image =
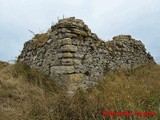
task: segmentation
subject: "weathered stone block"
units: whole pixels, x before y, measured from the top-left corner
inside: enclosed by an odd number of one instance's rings
[[[76,52],[77,50],[77,46],[71,45],[65,45],[61,47],[60,50],[62,52]]]
[[[65,33],[65,37],[73,38],[77,38],[78,36],[76,34],[70,33]]]
[[[59,59],[64,58],[73,58],[73,54],[71,53],[61,53],[57,54],[57,56]]]
[[[57,42],[58,47],[59,46],[66,45],[71,45],[72,44],[72,40],[69,38],[65,38],[63,39],[59,39]]]
[[[78,74],[73,74],[65,75],[65,79],[69,82],[82,81],[84,79],[84,75],[80,73],[76,73]]]
[[[71,31],[69,29],[65,28],[61,28],[57,30],[59,33],[70,33]]]
[[[61,74],[70,73],[74,73],[74,66],[54,66],[52,67],[51,68],[51,73]]]
[[[62,59],[61,61],[62,65],[81,65],[81,60],[77,59],[73,59],[67,58],[69,59]]]
[[[84,31],[76,29],[72,29],[74,30],[72,32],[83,36],[87,36],[87,33]]]
[[[80,58],[81,60],[84,56],[84,54],[75,53],[74,56],[76,58]]]
[[[71,59],[62,59],[61,61],[62,65],[74,65],[73,62],[73,60]]]
[[[81,60],[77,59],[73,59],[74,66],[75,65],[81,65]]]

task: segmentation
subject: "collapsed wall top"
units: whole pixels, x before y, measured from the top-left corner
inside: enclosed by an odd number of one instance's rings
[[[63,85],[67,87],[68,91],[73,91],[80,87],[85,88],[93,84],[97,84],[103,75],[104,76],[105,72],[110,70],[125,69],[131,69],[139,66],[145,64],[154,63],[153,57],[148,53],[147,53],[145,48],[142,42],[134,39],[129,35],[121,35],[113,37],[113,40],[105,42],[99,39],[96,34],[92,33],[88,26],[84,24],[83,20],[72,18],[66,18],[58,21],[58,23],[52,26],[50,30],[46,33],[34,35],[36,36],[33,39],[25,43],[21,54],[18,58],[18,60],[27,64],[31,67],[36,68],[41,71],[45,74],[52,77],[58,81]]]
[[[85,25],[83,21],[79,19],[75,19],[75,17],[69,17],[71,18],[67,18],[60,20],[59,20],[57,24],[52,26],[51,29],[51,31],[55,34],[59,34],[59,38],[61,39],[62,38],[68,37],[72,38],[76,38],[78,36],[85,37],[89,36],[87,37],[91,37],[95,39],[96,40],[98,39],[97,35],[93,33],[91,33],[91,30],[87,27],[89,26]]]

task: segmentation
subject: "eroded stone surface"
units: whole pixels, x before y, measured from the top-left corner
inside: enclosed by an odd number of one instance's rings
[[[74,66],[54,66],[52,67],[51,68],[51,73],[62,74],[70,73],[74,73]]]
[[[66,45],[72,45],[72,40],[69,38],[63,38],[65,39],[58,40],[57,43],[59,46]]]
[[[79,74],[75,73],[77,74],[73,74],[65,75],[66,80],[70,83],[71,82],[81,81],[84,80],[84,75],[80,73]]]
[[[60,50],[62,52],[76,52],[77,51],[77,47],[74,45],[65,45],[61,47]]]

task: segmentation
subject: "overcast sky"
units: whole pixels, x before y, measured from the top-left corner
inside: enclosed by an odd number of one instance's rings
[[[34,36],[27,30],[31,30],[36,33],[46,32],[50,27],[52,23],[56,23],[58,18],[68,17],[75,16],[75,17],[83,20],[89,27],[92,31],[98,35],[101,39],[105,40],[112,39],[112,37],[121,34],[130,34],[134,38],[142,41],[145,45],[148,51],[153,55],[156,60],[160,62],[160,0],[0,0],[0,60],[10,61],[11,60],[15,60],[20,53],[23,47],[24,42],[29,40]]]

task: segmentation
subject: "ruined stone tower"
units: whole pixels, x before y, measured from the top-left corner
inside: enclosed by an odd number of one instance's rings
[[[88,26],[84,24],[82,20],[72,17],[60,20],[59,20],[57,24],[51,27],[51,29],[46,33],[41,34],[37,34],[32,40],[28,41],[24,44],[24,48],[21,54],[18,59],[18,61],[23,62],[29,65],[30,67],[35,68],[41,71],[45,74],[50,76],[61,84],[63,84],[68,90],[68,92],[71,92],[82,86],[84,88],[98,83],[98,82],[103,76],[105,71],[108,70],[127,69],[131,69],[141,65],[150,63],[154,62],[153,57],[147,53],[145,47],[141,42],[134,39],[129,35],[120,35],[112,38],[113,40],[105,42],[99,39],[96,34],[92,33]]]

